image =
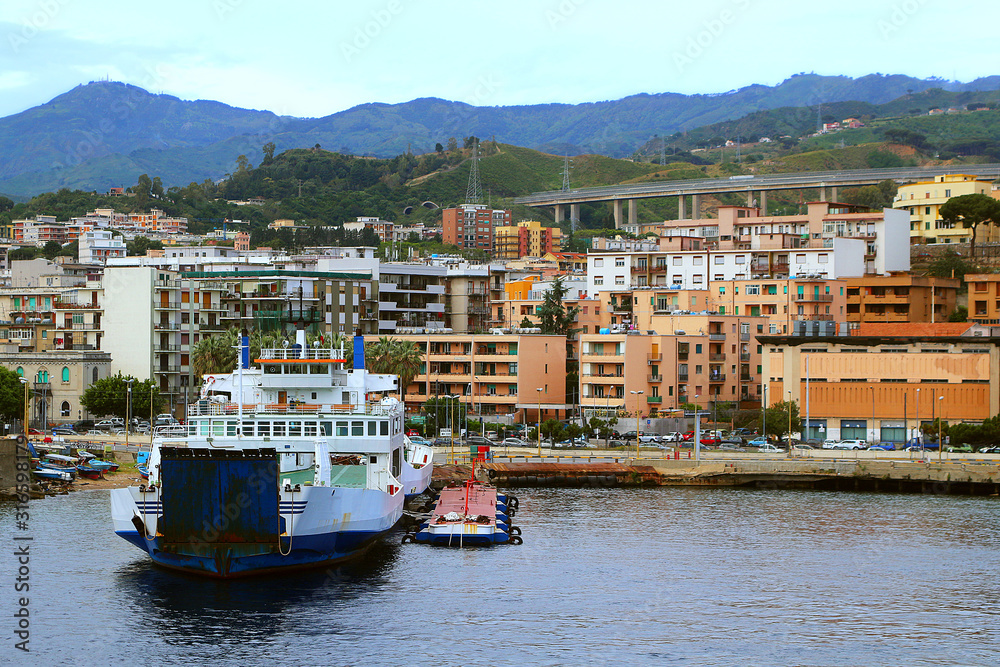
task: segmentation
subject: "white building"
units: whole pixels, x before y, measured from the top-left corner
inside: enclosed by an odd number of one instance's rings
[[[78,255],[80,263],[87,264],[105,264],[109,258],[126,257],[126,246],[124,240],[119,236],[115,236],[111,231],[103,230],[83,231],[78,240]]]

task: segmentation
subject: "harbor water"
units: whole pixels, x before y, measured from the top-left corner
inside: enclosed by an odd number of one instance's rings
[[[157,569],[140,551],[111,533],[108,491],[81,492],[31,502],[28,526],[16,528],[13,504],[0,504],[4,541],[1,664],[43,665],[168,664],[436,665],[441,664],[526,665],[631,664],[724,665],[1000,665],[1000,498],[687,488],[646,489],[522,489],[515,523],[523,528],[524,545],[458,549],[400,543],[401,532],[384,537],[362,562],[343,568],[248,580],[213,582]],[[30,536],[30,593],[15,593],[14,536]],[[18,599],[29,596],[30,654],[14,649]]]

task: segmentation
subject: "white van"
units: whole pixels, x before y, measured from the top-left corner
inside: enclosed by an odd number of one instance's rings
[[[841,440],[838,448],[846,450],[863,450],[868,448],[868,444],[867,441],[858,439]]]

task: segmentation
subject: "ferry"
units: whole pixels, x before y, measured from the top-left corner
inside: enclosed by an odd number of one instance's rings
[[[111,507],[115,533],[141,549],[159,566],[216,578],[231,578],[299,568],[334,565],[362,555],[377,538],[391,529],[402,515],[405,492],[401,478],[404,467],[403,404],[396,399],[375,396],[398,391],[396,375],[369,373],[364,367],[364,338],[354,337],[354,369],[345,369],[343,350],[306,345],[305,332],[299,329],[293,346],[263,350],[250,368],[247,337],[241,339],[238,367],[234,373],[206,376],[197,402],[190,406],[184,427],[171,426],[154,435],[147,463],[148,482],[112,492]]]

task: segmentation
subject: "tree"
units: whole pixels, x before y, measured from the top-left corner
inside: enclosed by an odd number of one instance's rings
[[[977,193],[951,197],[939,210],[939,214],[944,221],[953,224],[961,224],[964,228],[972,230],[970,242],[970,257],[975,257],[975,243],[977,228],[980,224],[986,223],[995,225],[1000,224],[1000,201],[987,195]]]
[[[457,151],[458,147],[457,139],[454,137],[449,137],[447,145],[447,151],[452,152]]]
[[[785,437],[789,432],[789,412],[791,412],[791,431],[793,432],[801,430],[801,421],[799,415],[798,405],[793,401],[782,401],[774,404],[766,409],[766,428],[767,432],[763,435],[773,435],[779,438]]]
[[[5,196],[0,196],[0,212],[5,212],[13,208],[15,204],[13,200]]]
[[[423,360],[423,353],[417,344],[411,341],[402,341],[384,336],[366,346],[366,365],[373,373],[386,373],[399,375],[400,394],[405,394],[406,389],[418,373]]]
[[[24,413],[24,387],[17,373],[4,367],[0,366],[0,417],[9,422],[23,419]]]
[[[263,158],[262,165],[269,165],[273,160],[274,154],[276,147],[273,142],[266,142],[262,148]]]
[[[968,308],[965,306],[957,306],[955,310],[949,315],[948,320],[950,322],[968,322]]]
[[[148,203],[153,183],[152,179],[146,173],[139,176],[137,184],[130,189],[135,195],[135,205],[140,210],[145,209]]]
[[[51,240],[46,242],[42,252],[47,259],[52,259],[62,250],[62,246],[56,240]]]
[[[81,397],[81,404],[92,414],[102,416],[115,416],[125,419],[127,415],[128,393],[128,381],[132,379],[131,415],[136,416],[158,413],[162,401],[159,396],[158,389],[154,381],[150,379],[139,381],[131,376],[124,376],[120,373],[114,376],[98,380],[90,385]]]
[[[451,428],[456,435],[466,415],[466,405],[460,401],[446,396],[438,396],[425,402],[423,407],[426,417],[427,433],[438,434],[441,428]]]
[[[551,287],[544,295],[543,302],[538,311],[541,329],[543,334],[563,335],[569,337],[580,330],[573,326],[580,311],[579,307],[566,307],[563,302],[568,291],[563,282],[562,276],[557,276],[553,282]]]
[[[162,241],[156,240],[152,240],[144,236],[137,236],[131,241],[126,241],[126,251],[128,256],[145,256],[149,249],[163,250],[163,245]]]
[[[438,142],[438,143],[435,144],[435,152],[439,154],[443,152],[444,148],[442,144]]]

